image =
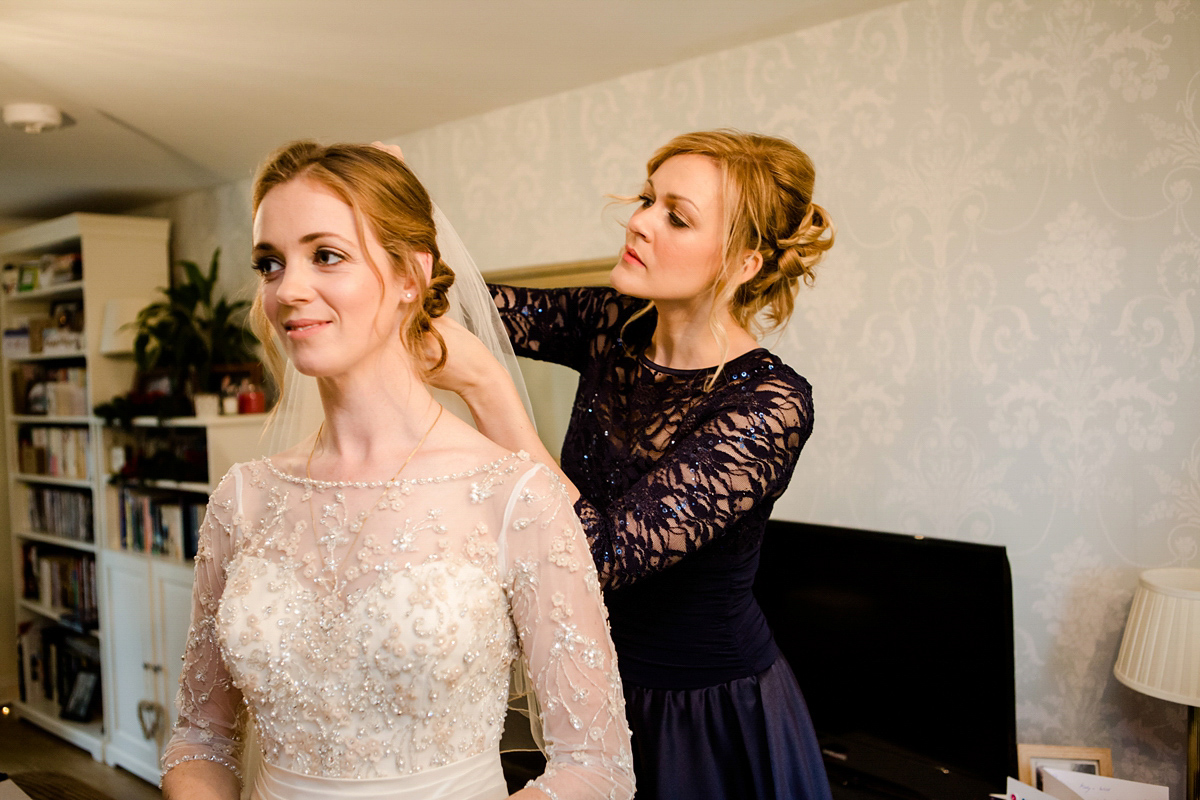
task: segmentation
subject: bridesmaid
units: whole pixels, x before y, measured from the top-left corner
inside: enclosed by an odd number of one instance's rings
[[[774,137],[723,130],[678,135],[653,155],[609,288],[542,290],[492,286],[494,298],[518,354],[567,365],[581,373],[560,467],[587,535],[605,593],[632,728],[638,798],[829,798],[830,790],[806,704],[752,594],[765,524],[789,481],[814,419],[809,383],[758,342],[759,335],[787,324],[799,282],[812,283],[814,266],[833,243],[834,228],[823,208],[813,202],[814,166],[793,143]],[[445,326],[452,366],[438,381],[463,396],[483,433],[508,448],[526,450],[550,466],[555,462],[537,439],[502,368],[464,335]]]

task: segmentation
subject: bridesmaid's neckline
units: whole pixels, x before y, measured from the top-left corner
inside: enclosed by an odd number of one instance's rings
[[[663,366],[651,360],[643,353],[638,356],[640,364],[653,371],[664,374],[681,377],[691,377],[710,374],[717,369],[717,365],[693,369],[680,369]],[[768,352],[766,348],[759,346],[748,351],[725,362],[723,371],[730,370],[741,361],[752,356],[759,356]]]

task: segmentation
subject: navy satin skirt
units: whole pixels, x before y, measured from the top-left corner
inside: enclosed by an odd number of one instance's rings
[[[633,750],[638,800],[770,800],[830,800],[831,794],[819,748],[805,702],[789,666],[782,656],[760,674],[701,689],[670,690],[625,686],[628,719],[633,733]]]

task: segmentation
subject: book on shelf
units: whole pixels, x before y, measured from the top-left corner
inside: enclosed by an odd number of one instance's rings
[[[90,554],[64,550],[53,546],[27,542],[22,545],[22,574],[23,578],[22,597],[58,614],[60,623],[77,630],[86,631],[98,627],[95,557]]]
[[[179,561],[193,560],[196,552],[198,537],[207,499],[204,495],[184,492],[140,489],[129,484],[120,488],[119,519],[119,545],[121,549],[163,556]]]
[[[92,543],[94,539],[92,495],[86,490],[35,485],[24,486],[28,530],[79,542]]]
[[[18,462],[21,472],[33,475],[84,480],[89,476],[87,452],[90,432],[85,428],[31,425],[22,425],[18,431]]]

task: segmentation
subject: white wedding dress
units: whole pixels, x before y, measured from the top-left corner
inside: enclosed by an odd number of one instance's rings
[[[498,753],[513,660],[524,657],[542,709],[548,768],[533,784],[552,798],[632,796],[633,770],[621,688],[592,557],[563,485],[547,469],[517,453],[458,473],[374,483],[327,483],[290,474],[266,459],[234,466],[211,497],[196,560],[193,617],[178,699],[179,719],[163,758],[164,771],[187,760],[206,759],[240,771],[239,716],[247,709],[264,759],[252,795],[263,800],[307,800],[311,798],[446,798],[488,800],[507,796]]]

